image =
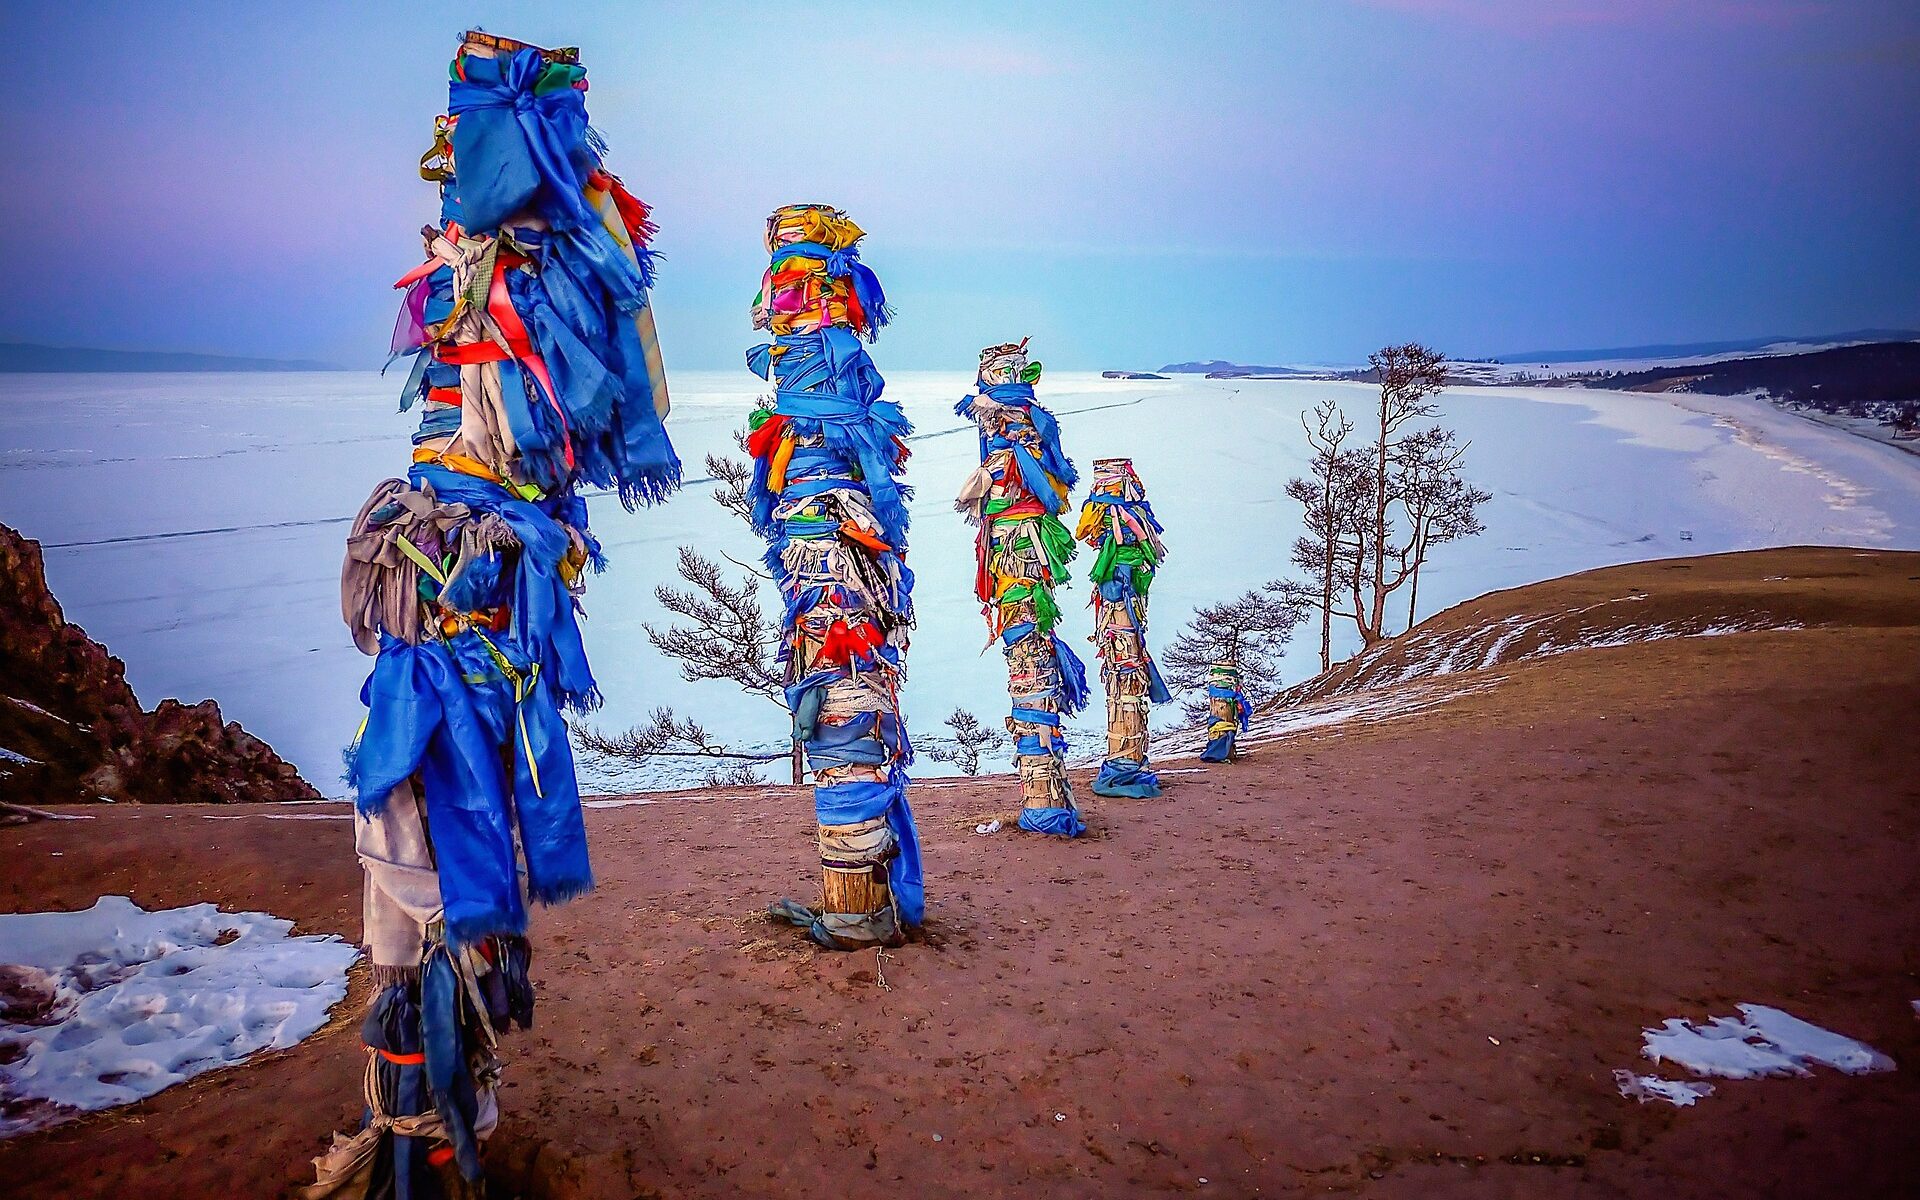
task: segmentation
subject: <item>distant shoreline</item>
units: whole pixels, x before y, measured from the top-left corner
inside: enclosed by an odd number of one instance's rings
[[[319,361],[244,357],[184,352],[116,350],[81,347],[63,347],[26,343],[0,343],[0,374],[79,374],[286,372],[347,371],[357,369]]]

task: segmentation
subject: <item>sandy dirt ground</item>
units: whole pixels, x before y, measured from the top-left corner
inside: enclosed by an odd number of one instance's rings
[[[702,794],[589,812],[600,890],[536,920],[537,1027],[509,1038],[498,1194],[609,1196],[867,1196],[1906,1197],[1920,1188],[1920,555],[1784,550],[1705,568],[1642,563],[1602,580],[1664,595],[1662,578],[1802,576],[1813,627],[1588,650],[1495,668],[1487,687],[1408,719],[1278,741],[1227,767],[1172,761],[1160,801],[1102,801],[1081,791],[1093,832],[1077,843],[971,830],[1018,802],[1006,778],[918,786],[931,906],[925,941],[882,954],[819,954],[757,915],[770,899],[815,888],[810,805],[792,788]],[[281,1195],[356,1111],[355,989],[326,1030],[295,1049],[203,1077],[136,1105],[0,1144],[0,1177],[24,1194],[67,1197]],[[0,905],[12,911],[85,906],[109,892],[155,907],[207,900],[294,917],[303,930],[358,934],[358,881],[345,820],[279,820],[285,809],[86,809],[93,819],[1,829]],[[1622,1100],[1610,1072],[1637,1067],[1642,1027],[1733,1012],[1741,1001],[1773,1005],[1876,1046],[1900,1064],[1891,1074],[1729,1082],[1687,1110]]]

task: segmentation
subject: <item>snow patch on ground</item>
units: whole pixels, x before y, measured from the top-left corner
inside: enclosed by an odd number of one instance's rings
[[[1701,1025],[1679,1018],[1668,1018],[1659,1029],[1643,1029],[1643,1055],[1657,1063],[1670,1063],[1696,1075],[1733,1079],[1810,1076],[1815,1065],[1857,1075],[1892,1071],[1897,1066],[1891,1058],[1867,1044],[1823,1028],[1767,1005],[1738,1004],[1739,1017],[1712,1017]],[[1673,1081],[1616,1070],[1613,1074],[1622,1096],[1645,1102],[1658,1098],[1685,1107],[1714,1091],[1710,1085]]]
[[[292,922],[259,912],[221,913],[211,902],[149,913],[124,896],[105,896],[85,911],[0,915],[0,1138],[55,1124],[77,1114],[135,1102],[200,1073],[240,1062],[261,1050],[289,1048],[318,1030],[347,991],[346,970],[359,951],[334,935],[289,937]]]
[[[1677,1018],[1668,1019],[1659,1030],[1643,1030],[1645,1056],[1657,1062],[1672,1062],[1697,1074],[1739,1079],[1810,1074],[1809,1064],[1822,1065],[1850,1074],[1867,1074],[1894,1070],[1893,1060],[1870,1046],[1764,1005],[1739,1004],[1740,1018],[1714,1017],[1702,1026]]]
[[[1663,1100],[1678,1107],[1690,1106],[1706,1096],[1712,1095],[1715,1089],[1711,1084],[1661,1079],[1650,1075],[1637,1075],[1625,1069],[1615,1069],[1612,1075],[1622,1097],[1645,1103],[1655,1100]]]

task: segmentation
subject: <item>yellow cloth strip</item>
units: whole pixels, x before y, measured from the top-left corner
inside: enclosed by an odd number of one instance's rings
[[[786,471],[795,448],[795,439],[791,431],[783,431],[769,462],[769,491],[777,495],[784,491],[786,483]]]
[[[447,582],[447,577],[438,566],[416,546],[403,536],[396,537],[396,543],[401,552],[443,587]]]
[[[494,643],[478,630],[472,630],[486,648],[496,667],[509,681],[515,690],[516,719],[529,772],[537,796],[545,798],[538,772],[537,760],[532,747],[524,716],[524,703],[530,694],[539,673],[540,663],[532,663],[528,673],[523,675],[515,669]]]
[[[417,464],[428,463],[443,466],[450,470],[496,483],[503,483],[501,476],[483,463],[469,456],[453,452],[435,450],[425,447],[418,447],[413,454],[413,461]]]
[[[1098,531],[1105,513],[1102,505],[1086,504],[1083,508],[1075,533],[1075,540],[1091,543]]]

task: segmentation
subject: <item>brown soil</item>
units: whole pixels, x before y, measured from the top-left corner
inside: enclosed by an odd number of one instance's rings
[[[543,1196],[1356,1195],[1370,1197],[1890,1197],[1920,1193],[1920,789],[1920,554],[1783,551],[1619,568],[1481,599],[1476,619],[1540,610],[1623,585],[1709,607],[1764,584],[1813,628],[1586,650],[1476,673],[1497,685],[1404,720],[1273,744],[1231,767],[1175,762],[1162,801],[1085,801],[1094,833],[1077,843],[970,832],[975,821],[1018,804],[1006,778],[916,788],[933,904],[925,942],[879,955],[817,953],[757,916],[768,899],[813,888],[810,808],[800,790],[769,788],[588,813],[602,887],[536,922],[537,1028],[510,1038],[500,1169]],[[351,1000],[331,1027],[294,1050],[0,1147],[0,1175],[46,1195],[274,1195],[356,1110]],[[117,891],[151,906],[210,899],[295,917],[305,929],[356,933],[358,880],[344,822],[271,820],[263,808],[93,809],[96,819],[8,829],[0,903],[11,911],[80,905]],[[1892,1074],[1733,1082],[1686,1111],[1622,1100],[1609,1073],[1639,1060],[1639,1030],[1667,1017],[1730,1014],[1738,1001],[1768,1003],[1873,1044],[1901,1064]]]

